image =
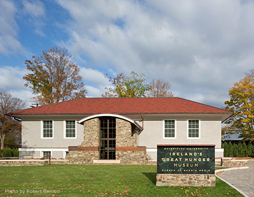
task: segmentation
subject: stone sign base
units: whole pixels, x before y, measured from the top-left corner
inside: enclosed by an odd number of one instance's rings
[[[156,186],[193,186],[198,187],[202,186],[209,187],[214,187],[216,184],[216,178],[214,174],[157,174],[156,179]]]

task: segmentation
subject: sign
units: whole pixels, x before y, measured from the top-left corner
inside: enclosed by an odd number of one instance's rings
[[[157,173],[160,174],[214,174],[215,168],[215,146],[213,145],[175,145],[157,145]]]

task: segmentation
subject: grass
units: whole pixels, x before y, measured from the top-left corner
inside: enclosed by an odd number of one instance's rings
[[[156,166],[149,166],[139,165],[135,166],[121,165],[48,165],[46,166],[36,166],[4,167],[0,167],[0,196],[24,196],[25,193],[28,196],[128,196],[209,196],[243,196],[218,178],[216,180],[216,187],[175,187],[161,186],[159,187],[155,185],[156,179]],[[37,194],[33,192],[38,192]]]

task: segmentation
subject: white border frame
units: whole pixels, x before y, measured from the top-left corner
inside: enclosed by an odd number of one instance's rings
[[[63,123],[63,128],[64,126],[63,131],[63,138],[66,139],[77,139],[77,121],[75,120],[64,120]],[[66,121],[75,121],[75,137],[66,137]]]
[[[163,122],[163,139],[176,139],[177,137],[177,126],[176,123],[177,125],[177,120],[173,119],[164,119]],[[175,137],[165,137],[165,120],[174,120],[175,122],[175,129],[174,127],[175,131]]]
[[[140,132],[143,130],[143,127],[142,127],[135,121],[127,117],[121,115],[115,114],[95,114],[97,115],[92,115],[78,121],[79,124],[81,124],[86,121],[90,119],[102,117],[111,117],[118,118],[128,121],[132,123],[138,128],[139,128]]]
[[[187,139],[201,139],[201,120],[199,119],[188,119],[187,122]],[[199,122],[199,137],[189,137],[189,120],[198,120]]]
[[[54,120],[41,120],[41,139],[54,139]],[[43,137],[43,121],[52,121],[52,137]]]

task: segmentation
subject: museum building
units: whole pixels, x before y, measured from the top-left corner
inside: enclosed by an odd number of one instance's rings
[[[177,144],[181,145],[192,144],[200,144],[215,145],[215,157],[223,157],[223,150],[221,147],[221,122],[228,118],[232,113],[222,109],[177,97],[171,97],[169,98],[85,98],[31,108],[15,112],[8,114],[22,121],[22,148],[19,149],[21,159],[25,156],[41,157],[48,155],[55,159],[63,158],[68,159],[70,163],[83,164],[109,163],[132,164],[144,164],[157,158],[157,144]]]

